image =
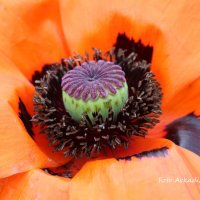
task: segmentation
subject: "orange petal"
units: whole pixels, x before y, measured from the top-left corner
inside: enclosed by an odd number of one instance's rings
[[[45,199],[52,200],[56,198],[61,199],[68,199],[69,194],[68,193],[68,180],[63,178],[55,177],[47,174],[41,170],[35,169],[37,170],[28,171],[30,172],[20,174],[7,178],[1,180],[0,183],[0,199],[4,199],[15,200],[19,199],[23,200],[28,199]]]
[[[119,32],[125,32],[137,40],[137,39],[141,38],[144,43],[151,43],[154,47],[152,69],[157,75],[163,87],[164,94],[164,103],[167,103],[169,99],[186,84],[196,79],[200,73],[199,63],[200,53],[200,41],[199,43],[200,25],[198,19],[200,16],[200,5],[198,0],[188,1],[183,0],[177,1],[167,0],[169,1],[164,1],[154,0],[146,2],[145,0],[135,1],[114,1],[107,4],[103,1],[69,1],[61,0],[61,13],[64,30],[67,41],[71,50],[81,52],[89,49],[92,47],[97,47],[106,50],[113,45],[116,37]]]
[[[3,60],[0,60],[1,71],[0,78],[2,87],[0,87],[0,111],[0,151],[0,177],[5,177],[14,174],[26,171],[34,168],[43,167],[51,167],[56,166],[59,164],[51,158],[53,157],[48,156],[43,153],[38,146],[27,133],[23,124],[19,118],[18,113],[18,100],[19,96],[23,98],[27,103],[28,101],[32,102],[31,97],[33,93],[33,87],[30,83],[14,65],[8,61],[5,57]],[[31,109],[31,105],[29,103],[28,109]]]
[[[197,79],[188,84],[184,87],[175,95],[173,97],[168,103],[168,104],[163,106],[163,109],[166,114],[175,116],[177,118],[185,115],[189,113],[194,112],[198,115],[200,114],[200,89],[199,91],[200,85],[200,78],[197,78]]]
[[[162,110],[163,110],[163,114],[160,119],[160,123],[156,125],[156,127],[148,132],[150,138],[151,137],[164,137],[166,133],[164,131],[167,125],[171,123],[175,120],[194,112],[197,116],[200,115],[200,89],[199,91],[200,85],[200,78],[197,78],[197,79],[188,84],[173,96],[173,98],[163,105]]]
[[[96,161],[86,164],[83,168],[72,181],[70,185],[70,195],[71,199],[89,199],[89,198],[98,200],[103,199],[148,199],[151,195],[153,199],[173,199],[177,197],[180,199],[197,199],[200,197],[199,190],[199,183],[179,183],[178,179],[184,178],[189,179],[199,178],[200,172],[200,161],[199,157],[192,153],[174,146],[169,151],[167,157],[152,157],[139,159],[134,157],[132,157],[131,161],[108,159],[109,160]],[[171,178],[173,183],[163,183],[164,178]]]
[[[40,69],[43,65],[47,63],[51,63],[59,60],[63,57],[65,57],[68,51],[66,43],[64,39],[59,12],[59,8],[58,1],[54,0],[32,0],[28,1],[24,0],[17,1],[9,0],[2,0],[0,7],[0,16],[1,20],[0,25],[1,30],[0,37],[1,44],[0,45],[0,51],[5,55],[30,79],[34,71]]]
[[[0,124],[0,156],[0,177],[4,177],[21,172],[29,170],[36,167],[49,166],[53,166],[57,165],[56,163],[45,155],[34,142],[28,134],[20,121],[17,115],[8,102],[0,102],[0,107],[1,111],[0,116],[1,121]]]
[[[175,198],[184,200],[195,199],[199,199],[200,195],[199,193],[200,185],[194,180],[199,181],[200,169],[200,158],[194,154],[175,145],[166,140],[162,143],[168,143],[168,153],[163,157],[158,154],[155,158],[152,153],[150,157],[147,152],[140,154],[140,159],[137,155],[132,156],[130,160],[125,160],[107,159],[88,162],[72,180],[51,176],[40,170],[35,170],[0,180],[0,197],[3,199],[9,199],[13,200],[18,199],[54,199],[58,198],[62,200],[67,199],[75,200],[90,199],[100,200],[121,199],[148,199],[150,196],[154,199],[167,199],[171,200]],[[185,181],[194,181],[193,183],[189,182],[182,182]]]

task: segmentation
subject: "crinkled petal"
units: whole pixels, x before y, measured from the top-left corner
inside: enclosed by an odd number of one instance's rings
[[[107,51],[114,44],[118,33],[125,33],[136,40],[141,39],[144,43],[153,45],[154,49],[152,67],[153,72],[155,72],[163,88],[164,96],[164,104],[169,102],[173,95],[183,87],[197,78],[200,73],[199,61],[200,57],[200,44],[199,40],[200,30],[200,25],[199,21],[200,15],[199,11],[200,7],[199,0],[186,1],[184,0],[177,1],[169,0],[165,1],[155,0],[149,1],[141,0],[135,1],[131,0],[125,1],[118,0],[112,1],[108,4],[103,1],[79,1],[81,0],[71,1],[61,0],[61,15],[65,36],[72,51],[83,52],[90,49],[91,46],[100,48]]]
[[[175,146],[170,148],[166,157],[149,157],[137,158],[133,156],[130,160],[119,160],[119,161],[112,159],[87,163],[77,176],[72,181],[70,185],[70,195],[71,199],[94,199],[94,198],[98,200],[103,199],[107,200],[112,199],[147,199],[151,196],[155,199],[169,199],[173,200],[175,197],[186,200],[191,199],[198,199],[200,196],[199,192],[200,188],[198,182],[194,183],[181,183],[181,180],[185,178],[186,180],[193,179],[199,180],[200,169],[199,171],[200,161],[199,157],[192,153]],[[167,178],[172,180],[172,183],[164,182]]]
[[[15,66],[11,64],[7,58],[0,60],[1,71],[0,78],[1,82],[0,93],[1,94],[0,99],[0,156],[0,177],[6,177],[11,175],[29,170],[34,168],[47,167],[51,167],[59,165],[59,161],[50,154],[46,155],[33,140],[29,135],[26,130],[22,122],[19,117],[19,108],[18,110],[19,96],[26,102],[28,110],[31,111],[33,107],[31,103],[34,90],[33,86],[30,83]],[[66,162],[68,160],[62,159]]]
[[[192,113],[196,114],[198,117],[200,114],[200,89],[199,91],[200,85],[200,78],[197,78],[197,79],[193,81],[185,86],[178,92],[174,95],[172,99],[166,104],[164,104],[162,108],[163,112],[163,114],[160,119],[160,123],[156,125],[155,129],[149,130],[149,137],[163,137],[167,134],[164,131],[169,124],[176,120]],[[187,131],[194,131],[191,129]]]
[[[66,44],[66,40],[64,38],[63,32],[60,19],[60,14],[58,2],[57,0],[28,0],[30,1],[22,0],[18,1],[14,0],[3,0],[0,4],[0,20],[1,18],[0,27],[0,52],[6,56],[30,79],[32,77],[34,70],[40,70],[44,64],[51,63],[59,60],[67,54],[68,48]]]
[[[17,199],[25,200],[36,199],[47,200],[45,199],[52,200],[57,199],[64,200],[68,199],[69,194],[68,189],[68,180],[63,178],[55,177],[45,173],[44,171],[37,169],[28,172],[15,175],[8,178],[2,179],[0,182],[0,199],[19,200]]]
[[[119,159],[107,159],[88,162],[73,179],[66,179],[55,176],[51,176],[40,170],[33,170],[29,172],[20,174],[0,180],[0,196],[1,198],[14,200],[19,198],[24,200],[29,199],[68,199],[72,200],[93,199],[97,200],[124,199],[130,200],[135,199],[147,200],[150,196],[154,199],[163,199],[174,200],[174,198],[185,200],[194,199],[198,199],[200,196],[199,192],[200,188],[198,181],[200,173],[200,158],[194,154],[177,146],[170,142],[162,139],[156,139],[157,141],[151,140],[154,144],[161,143],[165,146],[160,147],[162,149],[168,146],[169,150],[165,149],[165,154],[158,153],[159,149],[155,146],[158,151],[147,151],[132,155],[128,159],[122,157]],[[151,150],[155,149],[154,148],[153,144]]]

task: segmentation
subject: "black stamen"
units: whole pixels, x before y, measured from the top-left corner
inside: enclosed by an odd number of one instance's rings
[[[135,42],[131,37],[131,39],[127,37],[125,33],[121,34],[119,33],[117,37],[116,43],[114,44],[115,50],[114,49],[115,55],[118,54],[120,54],[117,56],[119,60],[121,56],[120,57],[121,52],[123,55],[124,53],[126,57],[127,56],[131,54],[133,51],[136,55],[137,53],[137,57],[136,61],[140,61],[144,60],[148,63],[151,63],[153,51],[153,48],[150,46],[149,45],[145,46],[141,43],[141,40],[140,40],[137,42]],[[121,50],[121,51],[118,50],[122,49]]]
[[[126,74],[126,79],[129,86],[129,99],[119,114],[116,120],[114,120],[112,108],[109,110],[109,114],[104,123],[102,117],[99,113],[93,113],[94,118],[94,122],[93,124],[87,114],[83,115],[80,123],[74,121],[65,110],[62,99],[61,79],[65,73],[77,65],[77,57],[79,62],[83,62],[82,57],[77,55],[76,58],[72,58],[64,60],[59,64],[53,64],[44,76],[40,80],[36,82],[36,93],[34,99],[35,114],[32,120],[36,124],[41,126],[41,133],[45,133],[57,152],[63,150],[66,156],[80,156],[85,155],[89,156],[94,152],[102,151],[106,146],[114,149],[122,145],[127,146],[130,136],[135,135],[144,137],[147,133],[147,128],[152,128],[159,122],[158,118],[161,113],[160,105],[162,96],[158,82],[154,79],[154,75],[150,71],[149,65],[145,60],[137,61],[137,56],[134,52],[127,55],[123,54],[124,50],[118,50],[121,51],[120,58],[111,53],[115,63],[120,65]],[[94,49],[94,57],[96,61],[103,58],[100,50]],[[120,60],[120,63],[116,62]]]

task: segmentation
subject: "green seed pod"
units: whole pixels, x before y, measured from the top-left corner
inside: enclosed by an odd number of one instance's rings
[[[75,121],[80,122],[83,114],[87,114],[92,122],[93,120],[93,113],[97,112],[101,114],[104,121],[108,116],[109,109],[112,108],[115,120],[118,114],[125,104],[128,99],[128,87],[125,79],[125,75],[120,66],[116,65],[111,62],[108,62],[101,60],[97,62],[91,61],[87,63],[86,62],[70,71],[62,78],[63,100],[65,107],[67,111]]]

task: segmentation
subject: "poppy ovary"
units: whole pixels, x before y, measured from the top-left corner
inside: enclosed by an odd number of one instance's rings
[[[92,123],[94,120],[95,113],[99,113],[101,117],[104,122],[107,118],[111,109],[113,113],[114,120],[116,119],[118,114],[126,103],[128,99],[128,85],[127,85],[124,72],[120,66],[108,61],[100,60],[96,61],[91,61],[85,62],[71,70],[66,73],[62,78],[62,93],[64,105],[66,110],[71,116],[75,121],[80,122],[83,116],[83,115],[87,115]]]

